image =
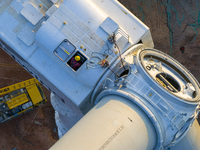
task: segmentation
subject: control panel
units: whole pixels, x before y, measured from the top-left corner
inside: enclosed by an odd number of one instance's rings
[[[77,51],[67,63],[74,71],[77,71],[83,64],[87,59],[85,56],[78,51]]]

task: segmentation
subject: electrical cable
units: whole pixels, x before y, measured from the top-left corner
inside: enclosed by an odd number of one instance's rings
[[[121,54],[121,52],[116,42],[114,43],[119,53],[120,58],[122,65],[122,66],[124,69],[125,71],[126,69],[124,66]]]

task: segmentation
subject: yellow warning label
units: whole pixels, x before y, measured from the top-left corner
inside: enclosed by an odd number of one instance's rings
[[[11,109],[12,109],[18,106],[23,104],[24,103],[28,102],[28,99],[25,93],[22,94],[16,97],[11,99],[6,102],[10,110]]]
[[[66,49],[65,52],[69,55],[70,54]]]

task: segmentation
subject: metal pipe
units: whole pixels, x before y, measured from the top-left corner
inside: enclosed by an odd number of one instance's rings
[[[129,100],[123,97],[116,95],[109,95],[102,98],[99,103],[84,116],[80,121],[59,140],[50,150],[85,150],[119,150],[124,149],[128,150],[139,149],[143,149],[150,150],[155,149],[157,140],[156,130],[154,126],[149,118],[143,110]]]

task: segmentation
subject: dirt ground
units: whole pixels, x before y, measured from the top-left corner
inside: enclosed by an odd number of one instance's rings
[[[180,62],[196,77],[199,82],[200,80],[200,37],[198,33],[200,32],[200,0],[192,0],[188,1],[180,0],[134,0],[136,1],[130,0],[118,0],[126,7],[135,15],[141,20],[150,28],[155,46],[155,49],[158,49],[169,54]]]
[[[165,52],[169,54],[180,62],[191,71],[194,76],[200,81],[200,39],[199,35],[200,27],[200,4],[197,0],[184,1],[180,0],[118,0],[149,27],[151,31],[155,46],[155,48]],[[56,126],[54,120],[54,111],[49,100],[49,92],[44,88],[45,93],[48,98],[48,102],[42,106],[22,116],[0,125],[0,150],[11,150],[15,148],[18,150],[45,150],[52,146],[58,139],[56,131]],[[32,78],[27,72],[10,57],[2,50],[0,50],[0,88],[22,81]]]
[[[48,100],[47,103],[37,108],[33,111],[26,113],[19,117],[7,122],[0,125],[0,150],[11,150],[15,148],[18,150],[45,150],[52,146],[58,139],[56,131],[56,127],[54,119],[54,111],[50,103],[49,98],[49,91],[43,87],[43,89]],[[27,72],[2,50],[0,50],[0,73],[1,71],[0,80],[0,88],[3,87],[32,78],[32,76]]]

